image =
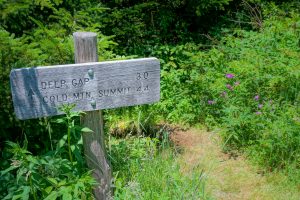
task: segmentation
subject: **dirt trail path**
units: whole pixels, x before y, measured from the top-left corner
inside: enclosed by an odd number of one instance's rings
[[[171,137],[176,144],[183,148],[183,152],[180,158],[181,168],[184,173],[197,169],[203,169],[206,175],[206,190],[214,199],[223,200],[274,200],[300,200],[300,192],[296,187],[292,188],[286,184],[286,179],[278,174],[265,176],[258,173],[256,169],[241,156],[235,157],[231,157],[221,151],[220,140],[216,132],[208,132],[198,129],[194,129],[187,131],[176,131]]]

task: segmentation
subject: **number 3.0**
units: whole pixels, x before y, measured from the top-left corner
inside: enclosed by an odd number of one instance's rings
[[[139,80],[143,78],[143,79],[147,79],[149,75],[148,72],[143,72],[145,73],[137,73],[137,80]]]

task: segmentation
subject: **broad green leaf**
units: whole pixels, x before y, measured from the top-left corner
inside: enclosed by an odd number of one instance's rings
[[[55,122],[58,123],[64,123],[65,122],[64,118],[58,118],[60,119],[56,119]]]
[[[58,196],[58,192],[57,191],[53,191],[43,200],[56,200]]]
[[[17,184],[19,182],[20,178],[28,172],[28,170],[24,167],[22,168],[20,168],[17,172]]]
[[[67,138],[69,136],[65,135],[62,137],[63,138],[59,140],[58,145],[58,149],[62,147],[66,144]]]
[[[18,193],[22,191],[22,193],[16,195],[12,195],[14,196],[10,199],[15,200],[20,199],[24,200],[28,200],[29,199],[30,187],[28,186],[22,186],[18,191]]]
[[[2,176],[11,171],[19,167],[15,166],[11,166],[6,169],[2,171],[1,171],[0,175],[1,173],[1,177]]]
[[[62,199],[65,200],[72,200],[73,199],[71,193],[70,195],[70,190],[64,190],[63,194],[62,195]]]
[[[58,185],[59,187],[67,184],[66,180],[63,180],[59,182]]]
[[[51,184],[56,185],[59,183],[56,181],[57,180],[51,177],[47,177],[47,179]]]
[[[6,196],[5,196],[3,200],[11,200],[13,198],[13,194],[11,193],[10,193]]]
[[[29,198],[30,191],[30,187],[28,186],[24,186],[23,189],[23,191],[21,195],[22,195],[22,200],[28,200]]]
[[[16,195],[14,195],[12,199],[13,200],[21,199],[22,195],[20,194]]]
[[[38,160],[33,156],[27,156],[27,160],[32,163],[37,164],[39,164]]]
[[[81,136],[77,143],[78,145],[83,144],[83,141],[82,136]]]
[[[95,132],[87,127],[85,127],[81,129],[81,132],[90,133],[91,133]]]
[[[44,191],[48,194],[53,190],[53,186],[48,186],[47,189],[46,187]]]

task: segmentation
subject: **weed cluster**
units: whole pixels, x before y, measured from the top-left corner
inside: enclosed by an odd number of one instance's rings
[[[53,122],[58,123],[63,123],[67,128],[67,132],[60,140],[56,142],[56,148],[43,155],[35,156],[27,150],[28,144],[26,137],[22,148],[19,144],[11,142],[7,142],[8,148],[3,153],[6,158],[6,162],[2,164],[1,168],[5,168],[1,172],[0,185],[0,199],[24,199],[22,200],[32,199],[36,200],[41,199],[45,199],[50,200],[59,198],[66,199],[92,199],[92,188],[98,183],[91,177],[91,171],[87,171],[82,152],[82,143],[81,132],[91,132],[91,130],[87,128],[82,128],[74,124],[76,119],[83,113],[71,111],[74,105],[67,105],[62,108],[62,111],[66,113],[66,116],[58,119]]]
[[[115,188],[114,199],[141,199],[139,200],[155,199],[210,199],[205,192],[205,181],[203,172],[200,170],[194,170],[190,175],[184,175],[181,171],[176,153],[170,143],[168,137],[161,141],[147,137],[140,137],[132,136],[125,139],[110,138],[110,155],[115,173]]]

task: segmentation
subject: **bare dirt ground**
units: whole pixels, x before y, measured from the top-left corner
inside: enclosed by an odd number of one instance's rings
[[[258,169],[251,165],[243,156],[231,156],[222,152],[221,143],[217,132],[209,132],[199,129],[194,129],[186,131],[175,131],[171,136],[171,138],[176,145],[182,149],[180,156],[181,169],[183,173],[188,173],[193,170],[198,169],[203,169],[206,176],[206,190],[214,199],[227,200],[274,200],[272,199],[279,200],[283,199],[286,200],[300,200],[300,192],[296,186],[292,188],[286,184],[286,178],[278,174],[262,175],[258,173]]]

